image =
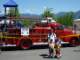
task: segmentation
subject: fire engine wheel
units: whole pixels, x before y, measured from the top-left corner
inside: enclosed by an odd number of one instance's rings
[[[29,49],[31,46],[32,45],[30,41],[22,41],[20,45],[20,48],[26,50],[24,49]]]

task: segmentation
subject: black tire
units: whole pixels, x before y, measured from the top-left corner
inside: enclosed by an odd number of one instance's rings
[[[26,50],[24,49],[29,49],[32,45],[31,41],[30,41],[24,40],[26,41],[21,41],[20,46],[21,49]]]

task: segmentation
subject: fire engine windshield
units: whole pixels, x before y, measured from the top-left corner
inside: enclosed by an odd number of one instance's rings
[[[54,28],[57,30],[64,30],[65,26],[64,25],[61,25]]]

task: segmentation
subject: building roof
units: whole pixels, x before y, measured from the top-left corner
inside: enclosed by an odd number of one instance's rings
[[[4,4],[2,5],[5,7],[17,7],[18,6],[15,1],[11,0],[9,0]]]

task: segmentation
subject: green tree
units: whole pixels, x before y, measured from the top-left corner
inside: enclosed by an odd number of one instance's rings
[[[73,25],[73,21],[74,13],[72,12],[67,12],[65,15],[57,18],[57,22],[58,22],[64,25],[68,26],[72,26]]]
[[[44,11],[41,16],[44,18],[49,17],[54,17],[54,14],[52,13],[52,9],[48,8],[45,10]]]
[[[26,27],[31,26],[29,25],[33,25],[33,24],[32,20],[27,19],[23,19],[25,20],[22,20],[22,24]]]
[[[17,7],[16,9],[16,17],[20,17],[20,13]]]

